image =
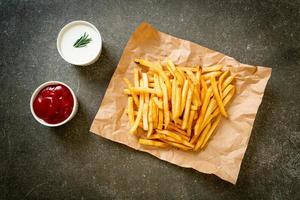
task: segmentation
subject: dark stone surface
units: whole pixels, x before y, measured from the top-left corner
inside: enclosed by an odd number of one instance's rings
[[[0,0],[0,37],[1,41],[0,60],[0,199],[194,199],[300,199],[300,194],[300,105],[300,5],[299,1],[123,1],[22,1]],[[220,179],[215,176],[199,173],[194,170],[181,168],[119,144],[100,138],[89,132],[89,128],[123,50],[131,34],[142,21],[146,21],[162,31],[198,43],[236,58],[241,62],[256,65],[269,66],[273,68],[272,76],[267,86],[264,98],[256,119],[249,145],[242,166],[238,181],[235,186]],[[75,90],[80,103],[78,113],[72,121],[63,127],[55,128],[46,128],[37,123],[31,115],[29,107],[30,95],[38,85],[49,80],[57,80],[65,82]],[[60,57],[56,48],[56,38],[59,31],[66,23],[79,19],[86,20],[96,25],[104,39],[104,50],[99,62],[89,67],[75,67],[68,64]]]

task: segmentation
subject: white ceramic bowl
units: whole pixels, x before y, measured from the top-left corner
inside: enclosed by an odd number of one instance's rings
[[[50,127],[55,127],[60,126],[66,123],[72,119],[76,114],[78,109],[78,102],[74,92],[73,91],[69,86],[62,82],[58,81],[49,81],[40,85],[33,93],[31,97],[30,104],[31,113],[37,121],[43,125]],[[34,111],[33,107],[33,103],[36,97],[41,90],[48,86],[52,85],[56,85],[59,84],[63,85],[68,88],[72,95],[74,102],[73,108],[71,113],[69,117],[63,121],[59,123],[55,124],[50,124],[46,122],[42,119],[37,116]]]
[[[85,66],[90,65],[97,61],[100,56],[102,48],[102,40],[101,35],[97,28],[92,24],[88,22],[79,20],[80,21],[74,21],[69,23],[62,28],[58,35],[57,40],[57,48],[59,53],[64,60],[71,64],[81,66]],[[86,30],[90,31],[93,35],[91,43],[86,46],[87,47],[73,49],[72,45]],[[66,44],[68,46],[62,46]],[[83,57],[80,59],[79,61],[79,57]],[[71,33],[69,32],[74,31]],[[93,43],[93,45],[90,44]],[[92,46],[92,48],[89,47]],[[79,34],[81,35],[76,35]]]

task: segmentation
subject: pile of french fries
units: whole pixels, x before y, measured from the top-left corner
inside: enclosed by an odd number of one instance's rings
[[[124,80],[128,87],[124,92],[128,97],[127,111],[131,128],[129,133],[136,134],[139,138],[139,144],[163,148],[171,146],[187,151],[190,150],[198,151],[204,148],[218,125],[222,116],[228,117],[225,107],[233,96],[235,92],[235,87],[232,83],[234,78],[228,70],[223,69],[223,65],[216,65],[208,67],[185,67],[175,66],[169,58],[163,64],[159,61],[152,62],[144,59],[135,59],[135,61],[140,67],[134,68],[134,81],[133,85],[126,77]]]

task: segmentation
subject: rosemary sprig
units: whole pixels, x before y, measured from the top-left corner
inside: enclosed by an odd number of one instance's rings
[[[84,47],[93,40],[91,39],[93,38],[88,38],[89,35],[85,32],[83,36],[82,36],[78,39],[76,41],[73,45],[75,48],[79,48]]]

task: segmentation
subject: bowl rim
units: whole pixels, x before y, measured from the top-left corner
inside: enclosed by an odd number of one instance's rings
[[[70,22],[63,27],[60,31],[57,37],[57,41],[56,43],[57,49],[61,57],[67,62],[73,65],[82,66],[84,66],[92,64],[97,61],[101,53],[102,49],[102,39],[101,35],[99,31],[94,25],[89,22],[81,20],[76,20],[71,22]],[[89,60],[85,62],[75,62],[71,60],[66,58],[62,53],[60,45],[62,36],[66,30],[66,29],[75,24],[84,24],[89,26],[95,30],[98,35],[100,39],[100,44],[99,42],[100,47],[97,50],[97,54],[95,54],[95,57],[94,57]]]
[[[58,81],[48,81],[38,86],[32,94],[30,101],[30,109],[32,114],[36,120],[37,121],[41,124],[50,127],[57,127],[62,125],[66,123],[72,119],[75,115],[77,112],[78,106],[78,102],[75,94],[73,90],[66,84],[62,82]],[[72,95],[74,103],[73,104],[72,112],[71,113],[68,117],[68,118],[61,122],[56,124],[51,124],[46,122],[42,119],[37,116],[34,111],[33,107],[33,103],[36,97],[41,90],[50,85],[56,85],[59,84],[63,85],[68,88]]]

